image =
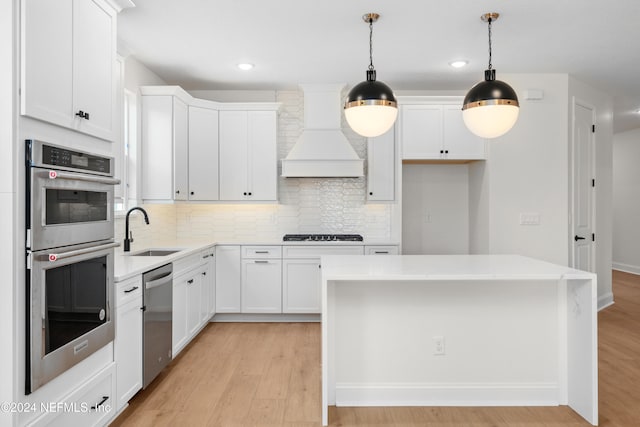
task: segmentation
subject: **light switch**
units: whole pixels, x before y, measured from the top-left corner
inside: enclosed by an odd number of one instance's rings
[[[540,213],[534,213],[520,213],[520,225],[540,225]]]

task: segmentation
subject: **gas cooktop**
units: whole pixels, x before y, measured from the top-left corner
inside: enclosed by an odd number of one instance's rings
[[[283,236],[283,241],[363,241],[363,237],[358,234],[287,234]]]

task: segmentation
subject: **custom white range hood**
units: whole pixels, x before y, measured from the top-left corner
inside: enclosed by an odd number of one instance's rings
[[[304,93],[304,126],[302,134],[285,159],[282,159],[282,177],[360,177],[364,175],[363,161],[358,156],[341,130],[341,120],[342,108],[341,91],[344,85],[340,84],[332,85],[300,85]]]

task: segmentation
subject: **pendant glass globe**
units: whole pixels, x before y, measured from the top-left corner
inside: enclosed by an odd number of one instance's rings
[[[398,113],[396,100],[391,89],[385,84],[375,80],[375,71],[371,72],[367,71],[367,81],[362,82],[355,86],[348,94],[345,104],[345,117],[350,127],[357,133],[366,137],[375,137],[386,133],[394,124]]]
[[[495,70],[485,70],[485,80],[472,87],[465,97],[463,104],[463,119],[468,129],[473,133],[483,138],[495,138],[503,135],[513,127],[519,115],[519,105],[517,96],[514,90],[506,83],[495,79]]]

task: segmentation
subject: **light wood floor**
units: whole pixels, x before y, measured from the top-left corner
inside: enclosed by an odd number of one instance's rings
[[[161,374],[149,388],[137,394],[112,426],[270,426],[309,427],[321,426],[320,325],[316,323],[231,324],[214,323],[209,325]],[[614,292],[616,304],[599,313],[599,398],[600,426],[640,426],[640,276],[614,271]],[[330,408],[330,426],[386,426],[401,427],[424,426],[469,426],[478,427],[501,426],[586,426],[590,425],[566,406],[558,407],[422,407],[400,408]]]

